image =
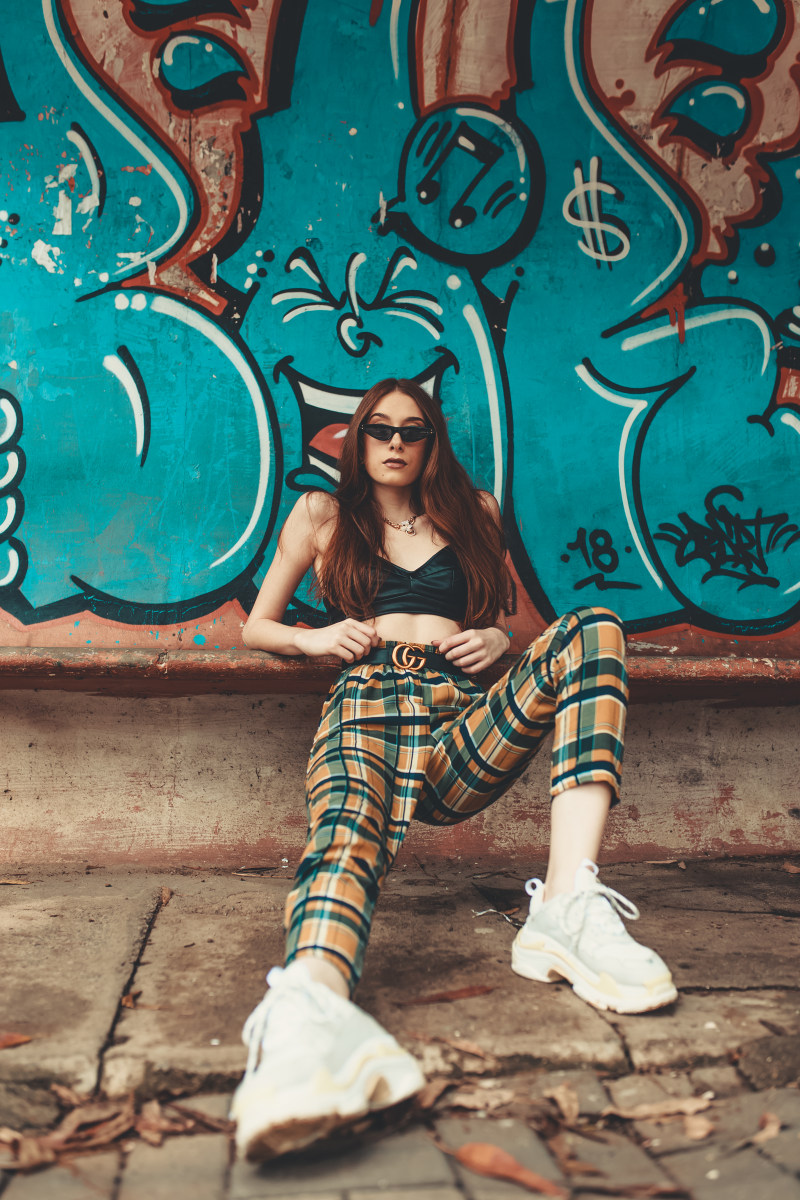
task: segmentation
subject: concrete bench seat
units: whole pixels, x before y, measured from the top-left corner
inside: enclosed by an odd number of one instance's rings
[[[100,692],[119,695],[145,695],[162,696],[211,693],[324,694],[340,670],[338,660],[282,656],[253,651],[156,650],[131,648],[106,648],[0,647],[0,689],[40,689]],[[745,703],[786,704],[800,702],[800,659],[728,656],[718,657],[639,654],[634,649],[628,657],[632,699],[636,702],[678,699],[716,699]],[[507,653],[482,678],[491,683],[514,663],[516,655]]]
[[[287,657],[243,650],[16,646],[0,648],[0,724],[3,730],[3,779],[0,788],[0,843],[8,865],[73,863],[211,867],[226,870],[269,866],[290,872],[307,834],[303,779],[323,696],[339,670],[337,661]],[[796,782],[797,705],[800,701],[800,662],[796,659],[675,655],[636,651],[634,641],[629,655],[632,703],[628,724],[622,804],[612,813],[603,855],[610,860],[659,860],[708,855],[796,853],[800,844],[800,818]],[[405,859],[510,865],[528,873],[546,858],[549,821],[549,752],[540,754],[500,803],[463,824],[447,829],[412,828]],[[515,661],[508,654],[483,676],[488,683]]]

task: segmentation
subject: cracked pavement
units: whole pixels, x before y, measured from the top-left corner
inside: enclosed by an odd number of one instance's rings
[[[524,876],[513,870],[487,873],[477,863],[404,863],[390,875],[376,917],[358,1001],[420,1058],[427,1074],[451,1086],[428,1113],[406,1111],[342,1143],[258,1168],[230,1161],[228,1139],[221,1133],[169,1138],[160,1148],[129,1139],[104,1152],[34,1174],[0,1172],[2,1200],[180,1197],[238,1200],[301,1195],[331,1200],[375,1194],[422,1200],[499,1200],[520,1192],[510,1183],[475,1175],[434,1146],[429,1127],[453,1150],[466,1141],[488,1141],[576,1195],[669,1194],[713,1199],[800,1196],[800,885],[796,861],[752,859],[607,866],[602,879],[637,903],[643,915],[631,931],[670,963],[680,991],[679,1003],[651,1015],[622,1016],[589,1008],[564,983],[548,986],[525,981],[509,971],[510,942],[525,913]],[[222,1117],[247,1055],[239,1039],[243,1021],[263,993],[265,971],[281,959],[283,906],[291,869],[281,863],[243,872],[150,872],[87,866],[84,871],[12,869],[0,889],[3,1028],[32,1040],[0,1051],[0,1127],[44,1129],[60,1116],[51,1082],[113,1097],[135,1092],[138,1100],[182,1095]],[[562,1124],[562,1143],[542,1132],[544,1095],[562,1085],[578,1097],[579,1115]],[[681,1113],[648,1119],[618,1113],[693,1097],[706,1097],[705,1127]],[[472,987],[478,982],[490,991],[449,1002],[413,1004],[418,998]],[[602,1173],[583,1176],[564,1166],[570,1156]],[[773,1114],[770,1137],[752,1142],[768,1112]]]

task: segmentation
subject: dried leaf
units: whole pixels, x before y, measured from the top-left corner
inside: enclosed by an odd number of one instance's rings
[[[578,1119],[580,1112],[580,1103],[577,1093],[567,1082],[563,1082],[557,1086],[544,1091],[544,1096],[555,1101],[567,1125],[574,1125]]]
[[[487,1061],[491,1061],[495,1058],[491,1053],[486,1051],[478,1044],[467,1039],[440,1036],[433,1039],[448,1045],[457,1050],[474,1056]]]
[[[14,1169],[22,1171],[28,1171],[54,1162],[58,1159],[54,1148],[49,1145],[45,1138],[29,1137],[20,1137],[18,1144],[14,1148]]]
[[[564,1174],[571,1175],[598,1176],[606,1173],[593,1165],[573,1157],[572,1151],[563,1132],[560,1132],[547,1140],[547,1147],[558,1163],[559,1167]]]
[[[771,1112],[764,1112],[759,1121],[759,1131],[750,1139],[751,1145],[760,1145],[774,1138],[779,1134],[781,1127],[781,1120],[777,1115]]]
[[[2,878],[0,881],[0,886],[30,886],[30,881],[10,878]]]
[[[689,1114],[684,1116],[684,1132],[690,1139],[698,1141],[703,1140],[714,1132],[715,1127],[712,1121],[707,1117],[699,1113]]]
[[[76,1108],[89,1103],[91,1098],[87,1095],[80,1093],[69,1087],[56,1083],[51,1083],[50,1089],[55,1095],[64,1107]]]
[[[53,1132],[46,1136],[48,1141],[55,1146],[63,1148],[68,1145],[70,1149],[98,1145],[105,1145],[133,1127],[135,1114],[132,1099],[120,1102],[98,1101],[83,1105],[67,1114]]]
[[[161,907],[165,907],[169,902],[173,894],[173,890],[166,886],[162,886],[160,889],[160,903]]]
[[[470,1142],[455,1150],[437,1142],[440,1149],[453,1157],[463,1166],[474,1173],[515,1183],[537,1194],[557,1197],[561,1200],[569,1200],[569,1192],[560,1185],[526,1168],[512,1156],[498,1147],[488,1143]]]
[[[678,865],[679,869],[686,870],[686,865],[685,861],[679,861],[677,865]]]
[[[490,993],[494,990],[494,986],[484,985],[473,985],[448,991],[434,993],[411,999],[395,1001],[395,1006],[418,1006],[450,1002]]]
[[[194,1108],[173,1101],[169,1103],[168,1107],[195,1124],[215,1132],[221,1132],[227,1134],[232,1134],[235,1127],[235,1122],[225,1118],[216,1117]]]
[[[792,874],[800,874],[800,865],[794,864],[788,861],[783,863],[782,868],[785,872]],[[6,881],[0,881],[1,883]]]
[[[176,1119],[165,1116],[158,1100],[152,1100],[143,1104],[141,1111],[135,1118],[134,1126],[141,1139],[153,1146],[160,1146],[163,1142],[165,1134],[182,1134],[194,1131],[195,1123],[191,1118],[181,1115]]]
[[[31,1042],[32,1038],[27,1035],[11,1032],[0,1032],[0,1049],[10,1048],[27,1043]]]
[[[602,1116],[612,1115],[627,1120],[652,1120],[657,1121],[661,1118],[677,1115],[692,1115],[699,1112],[704,1111],[710,1107],[712,1101],[706,1096],[699,1097],[667,1097],[662,1101],[641,1104],[626,1108],[609,1107],[603,1110]]]
[[[141,990],[124,994],[120,1002],[122,1008],[135,1009],[137,1006],[137,1002],[138,998],[141,994]]]

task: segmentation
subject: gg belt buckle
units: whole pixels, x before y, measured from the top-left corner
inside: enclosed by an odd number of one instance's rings
[[[414,670],[420,670],[426,663],[426,655],[420,648],[408,643],[398,643],[393,649],[391,654],[392,662],[396,667]]]

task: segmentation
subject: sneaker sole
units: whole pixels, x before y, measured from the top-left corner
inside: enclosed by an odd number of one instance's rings
[[[231,1117],[237,1121],[236,1143],[239,1151],[248,1161],[257,1162],[303,1148],[361,1117],[399,1103],[415,1095],[425,1085],[425,1079],[415,1059],[401,1048],[380,1042],[362,1047],[357,1061],[347,1062],[337,1078],[320,1073],[313,1085],[278,1092],[255,1079],[243,1082],[235,1094],[231,1108]]]
[[[512,970],[520,976],[543,983],[553,983],[562,978],[570,983],[576,995],[596,1008],[615,1011],[622,1014],[635,1014],[651,1011],[665,1006],[677,1000],[678,993],[671,976],[667,975],[655,980],[650,984],[637,987],[620,983],[605,973],[597,975],[553,940],[543,936],[535,947],[524,947],[515,940],[512,947]]]

